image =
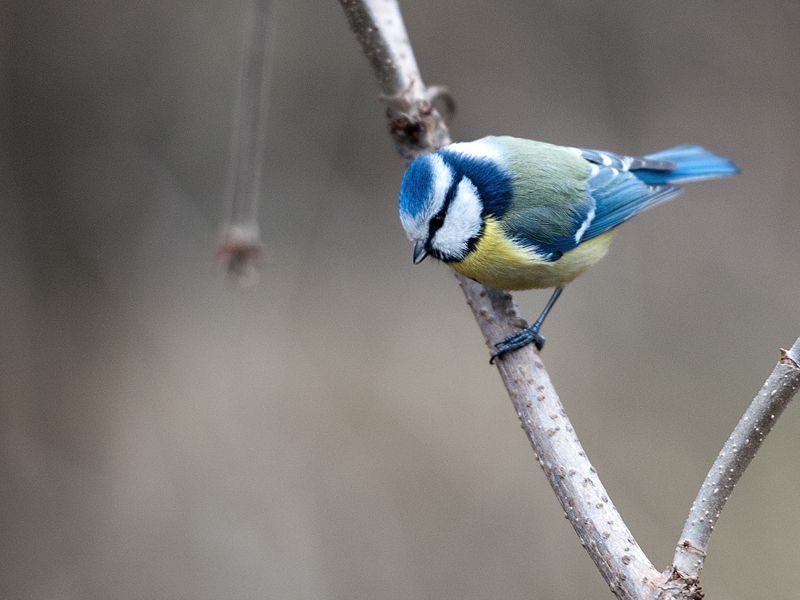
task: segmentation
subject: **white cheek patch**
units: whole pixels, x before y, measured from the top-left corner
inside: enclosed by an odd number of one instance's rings
[[[465,176],[459,183],[454,196],[449,206],[442,227],[436,232],[430,245],[445,257],[452,259],[461,259],[467,254],[469,240],[480,233],[482,224],[481,213],[482,205],[476,186]]]
[[[431,179],[428,194],[420,211],[412,215],[407,213],[401,212],[400,216],[402,224],[410,240],[415,241],[426,241],[429,233],[429,221],[443,208],[447,193],[453,182],[454,177],[451,168],[445,164],[442,158],[436,154],[432,154],[425,157],[428,162],[431,175]]]
[[[465,142],[453,143],[446,147],[446,150],[455,152],[465,156],[489,159],[498,162],[501,158],[500,154],[496,147],[482,142],[477,141],[475,142]]]

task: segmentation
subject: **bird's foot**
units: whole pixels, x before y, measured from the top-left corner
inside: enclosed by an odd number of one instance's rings
[[[545,338],[538,333],[539,327],[534,324],[511,335],[494,344],[496,349],[490,360],[490,364],[493,364],[495,359],[505,353],[512,350],[518,349],[532,343],[534,344],[538,351],[541,351],[545,342]]]

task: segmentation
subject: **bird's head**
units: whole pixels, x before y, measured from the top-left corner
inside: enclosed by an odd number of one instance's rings
[[[409,165],[402,182],[400,194],[400,218],[409,239],[415,243],[414,262],[419,263],[428,255],[447,262],[457,262],[463,259],[480,237],[484,228],[484,219],[487,213],[485,200],[480,189],[486,189],[486,180],[505,179],[497,163],[497,151],[488,145],[476,142],[451,145],[440,151],[418,157]]]

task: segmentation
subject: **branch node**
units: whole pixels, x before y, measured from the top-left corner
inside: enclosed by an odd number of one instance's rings
[[[786,349],[780,347],[780,359],[779,364],[792,368],[796,370],[800,370],[800,363],[792,357]]]
[[[428,87],[425,92],[426,97],[432,105],[436,105],[445,121],[447,121],[454,117],[457,111],[457,106],[455,97],[449,89],[444,86],[437,85]]]
[[[703,600],[704,594],[699,584],[698,578],[688,574],[674,567],[669,567],[663,574],[664,578],[664,582],[660,587],[660,592],[656,600]]]
[[[247,289],[253,287],[258,281],[258,272],[265,254],[264,246],[261,242],[257,224],[251,224],[251,226],[241,226],[229,225],[224,233],[217,250],[217,259],[226,265],[229,275],[243,288]]]
[[[393,139],[398,153],[405,158],[412,159],[417,156],[444,146],[450,143],[449,135],[446,129],[443,129],[441,119],[430,100],[426,98],[414,99],[409,93],[413,85],[413,81],[408,89],[394,96],[380,95],[379,99],[385,103],[389,132]]]
[[[679,549],[696,555],[702,558],[706,558],[706,553],[701,549],[692,544],[690,540],[686,539],[682,543]]]

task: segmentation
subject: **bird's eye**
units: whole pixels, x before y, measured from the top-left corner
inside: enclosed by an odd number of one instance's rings
[[[430,226],[432,230],[437,230],[443,226],[444,220],[444,215],[438,214],[432,218],[430,222]]]

